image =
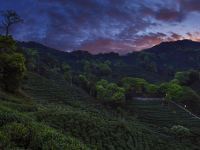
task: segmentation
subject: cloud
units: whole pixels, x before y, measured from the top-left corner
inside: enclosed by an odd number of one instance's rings
[[[81,49],[86,50],[94,54],[101,53],[116,52],[122,54],[123,54],[134,51],[138,51],[149,47],[149,45],[153,45],[151,46],[158,44],[164,40],[164,39],[168,36],[162,33],[149,33],[151,34],[140,36],[138,36],[131,40],[123,41],[125,40],[117,40],[119,41],[108,39],[98,39],[94,41],[90,41],[85,43],[81,46]]]
[[[177,10],[169,9],[161,9],[156,13],[155,17],[156,19],[164,21],[174,21],[179,22],[184,20],[186,16],[185,13],[182,12]]]
[[[168,41],[176,40],[180,40],[184,38],[183,36],[176,33],[173,33],[172,31],[171,35],[172,36],[168,38]]]
[[[121,54],[125,54],[134,51],[139,51],[156,45],[166,41],[174,41],[184,39],[184,37],[183,36],[176,33],[171,32],[169,35],[162,33],[158,32],[156,33],[151,33],[144,35],[139,35],[134,38],[130,40],[117,40],[119,41],[108,39],[98,39],[93,41],[89,41],[80,46],[82,47],[80,49],[89,51],[89,52],[94,54],[103,53],[115,52]]]
[[[16,2],[12,2],[5,0],[3,0],[3,3],[0,7],[0,9],[15,9],[24,18],[25,23],[13,31],[15,37],[20,40],[33,40],[57,49],[65,51],[80,49],[84,49],[94,53],[103,52],[103,53],[112,51],[121,53],[140,50],[154,45],[166,40],[174,40],[183,38],[180,32],[178,33],[162,33],[158,31],[151,32],[152,28],[156,29],[161,24],[169,25],[173,23],[180,24],[186,20],[189,13],[194,12],[199,12],[200,4],[200,0],[170,0],[166,1],[148,0],[67,0],[23,0]]]
[[[200,1],[198,0],[177,0],[180,6],[180,9],[182,9],[187,12],[195,12],[193,11],[199,12],[200,10]]]
[[[190,39],[194,41],[196,41],[200,42],[200,36],[199,38],[200,32],[196,31],[198,32],[194,32],[192,33],[190,32],[186,33],[186,37],[184,38]]]

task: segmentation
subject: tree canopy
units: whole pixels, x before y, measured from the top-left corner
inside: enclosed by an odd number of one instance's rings
[[[3,43],[4,47],[0,48],[0,64],[1,68],[0,75],[1,82],[4,89],[11,92],[15,92],[20,87],[20,83],[24,76],[25,70],[26,72],[25,59],[23,55],[23,54],[16,52],[16,44],[14,40],[10,37],[0,37],[0,42]]]
[[[105,80],[101,80],[97,82],[96,87],[97,95],[97,99],[98,99],[105,102],[109,102],[117,104],[123,103],[125,100],[125,89],[118,86],[117,84],[113,83],[109,83],[109,82]]]

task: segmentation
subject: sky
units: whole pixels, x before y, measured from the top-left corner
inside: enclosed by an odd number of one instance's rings
[[[196,41],[200,41],[200,0],[17,0],[0,0],[0,10],[14,10],[23,18],[24,22],[13,26],[11,32],[14,38],[21,41],[34,41],[56,49],[64,51],[85,50],[93,54],[102,53],[116,52],[120,54],[124,54],[145,49],[153,46],[165,41],[172,41],[186,39],[190,39]],[[3,35],[3,30],[1,32]]]

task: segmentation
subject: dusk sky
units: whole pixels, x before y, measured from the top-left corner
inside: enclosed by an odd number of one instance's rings
[[[0,10],[4,10],[11,9],[16,11],[24,20],[24,24],[19,24],[13,28],[12,33],[15,39],[23,41],[35,41],[56,49],[65,51],[80,50],[86,50],[92,53],[118,52],[118,53],[123,54],[134,51],[136,51],[151,47],[163,41],[168,41],[186,39],[191,39],[196,41],[200,41],[200,0],[118,0],[17,0],[0,0]]]

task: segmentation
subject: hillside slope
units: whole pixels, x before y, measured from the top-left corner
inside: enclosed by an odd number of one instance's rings
[[[124,149],[125,150],[173,150],[191,150],[198,149],[197,143],[193,144],[191,142],[181,143],[175,139],[172,135],[164,131],[163,132],[163,127],[171,127],[171,125],[181,124],[181,122],[186,122],[182,125],[186,125],[190,129],[194,128],[199,132],[199,121],[191,118],[188,115],[177,108],[176,109],[176,114],[166,107],[163,108],[159,103],[141,103],[136,101],[124,109],[114,109],[111,111],[109,107],[104,106],[92,99],[86,94],[78,88],[70,85],[54,78],[48,79],[37,74],[29,73],[28,78],[24,81],[23,90],[30,99],[28,98],[10,95],[1,91],[0,98],[1,110],[0,117],[1,127],[0,129],[2,145],[8,149],[28,149],[50,149],[54,150],[61,149],[71,150],[94,149],[103,150],[107,149],[120,150]],[[69,86],[71,90],[69,92]]]
[[[82,72],[84,67],[83,62],[87,60],[92,63],[97,62],[103,62],[108,60],[111,61],[112,75],[109,79],[114,79],[116,81],[122,77],[127,76],[131,76],[140,77],[152,82],[159,82],[168,80],[173,78],[175,72],[180,71],[191,69],[199,69],[200,65],[200,43],[188,40],[183,40],[181,41],[169,42],[165,42],[148,49],[146,49],[140,52],[135,52],[128,54],[124,56],[119,56],[118,54],[114,53],[103,54],[93,55],[85,51],[75,51],[70,53],[66,52],[59,51],[34,42],[21,42],[17,43],[26,51],[26,49],[31,48],[38,50],[40,61],[44,62],[46,57],[50,56],[61,64],[64,62],[68,63],[72,67],[74,71]]]

